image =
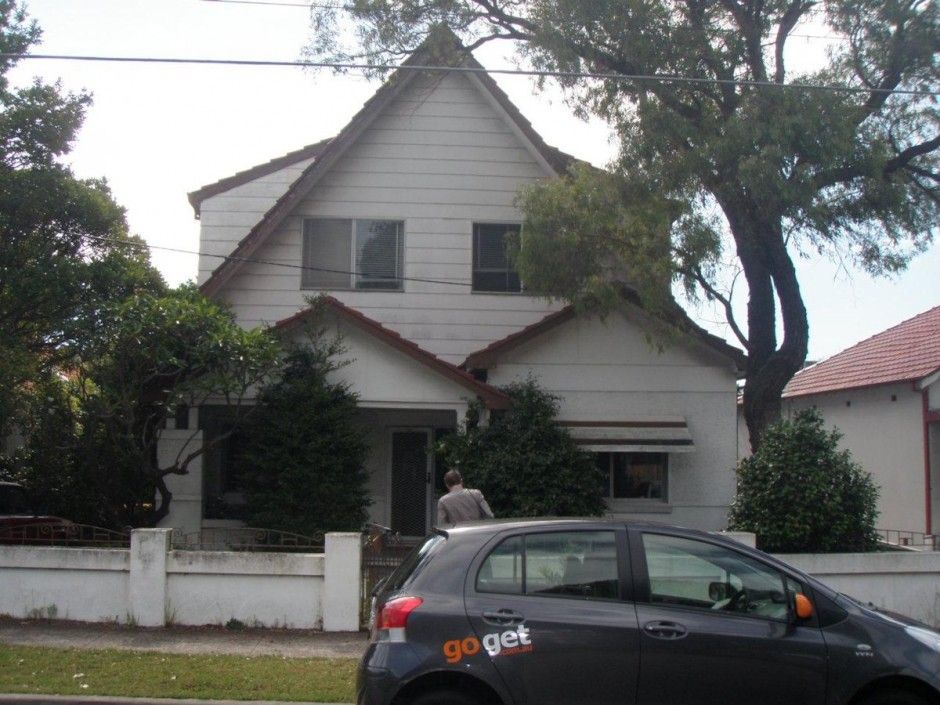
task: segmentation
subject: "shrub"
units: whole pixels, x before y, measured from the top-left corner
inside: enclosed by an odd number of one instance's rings
[[[446,463],[460,469],[466,486],[482,489],[496,517],[561,516],[579,516],[600,515],[606,508],[601,492],[604,477],[588,453],[580,450],[567,432],[555,424],[557,398],[542,390],[531,380],[513,384],[504,389],[513,399],[512,407],[503,413],[494,413],[488,426],[478,425],[480,407],[475,405],[469,410],[465,429],[443,440],[439,449]]]
[[[320,335],[314,335],[310,346],[297,348],[287,355],[280,378],[263,389],[258,398],[259,407],[244,427],[244,445],[236,467],[245,488],[249,525],[310,535],[319,531],[359,530],[365,520],[369,501],[366,488],[367,476],[364,466],[367,450],[364,432],[357,422],[357,398],[344,383],[330,382],[328,375],[337,367],[332,357],[340,351],[338,341],[323,345]]]
[[[772,552],[830,552],[875,550],[877,543],[875,527],[878,490],[867,473],[852,459],[848,451],[837,449],[841,434],[836,430],[826,432],[821,414],[815,409],[808,409],[769,427],[758,453],[739,462],[737,494],[730,511],[730,529],[755,532],[761,549]]]

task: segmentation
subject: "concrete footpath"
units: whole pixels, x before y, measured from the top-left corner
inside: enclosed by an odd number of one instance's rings
[[[275,655],[296,658],[360,658],[367,647],[368,636],[365,632],[331,633],[303,630],[241,629],[233,630],[222,627],[183,627],[145,628],[108,624],[59,621],[40,621],[3,618],[0,622],[0,643],[15,645],[57,648],[136,650],[186,654],[229,654],[245,656]]]
[[[368,638],[365,633],[328,633],[300,630],[266,630],[254,629],[232,630],[221,627],[199,627],[137,628],[118,625],[55,621],[37,621],[0,618],[0,644],[68,649],[109,649],[160,652],[182,654],[228,654],[246,656],[272,655],[293,658],[360,658],[366,648]],[[72,703],[88,705],[276,705],[269,701],[235,701],[113,697],[109,696],[67,696],[12,694],[0,694],[0,705],[64,705]],[[294,702],[290,705],[313,705]],[[316,705],[345,705],[319,703]]]

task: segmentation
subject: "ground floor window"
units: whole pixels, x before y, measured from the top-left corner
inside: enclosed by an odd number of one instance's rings
[[[604,475],[602,491],[605,497],[617,499],[651,499],[665,502],[667,498],[668,453],[618,452],[600,452],[595,454],[596,463]]]

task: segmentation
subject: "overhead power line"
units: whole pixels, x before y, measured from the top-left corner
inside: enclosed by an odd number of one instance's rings
[[[165,57],[129,57],[55,54],[26,54],[2,52],[0,58],[18,60],[23,59],[92,62],[203,65],[229,66],[286,67],[365,71],[393,71],[400,70],[478,74],[490,74],[573,79],[586,78],[591,79],[624,81],[642,83],[681,83],[697,85],[728,85],[785,90],[829,91],[868,95],[874,93],[908,95],[928,97],[940,95],[940,90],[889,89],[836,85],[801,83],[782,84],[766,81],[719,79],[679,76],[533,70],[521,69],[490,69],[464,66],[372,64],[364,63],[230,59],[183,58]]]
[[[144,243],[92,235],[84,235],[88,239],[104,243],[150,250],[154,250],[219,259],[244,263],[260,264],[291,269],[360,276],[369,276],[360,271],[328,268],[229,255],[215,254],[155,245]],[[398,276],[381,278],[396,281],[426,283],[465,287],[470,288],[472,283],[467,281],[435,279],[416,277]]]

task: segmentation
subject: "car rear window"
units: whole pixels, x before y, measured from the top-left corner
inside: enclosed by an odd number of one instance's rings
[[[391,575],[383,587],[383,591],[395,591],[400,589],[416,577],[427,563],[430,557],[446,540],[444,536],[438,535],[432,535],[428,537],[411,552]]]

